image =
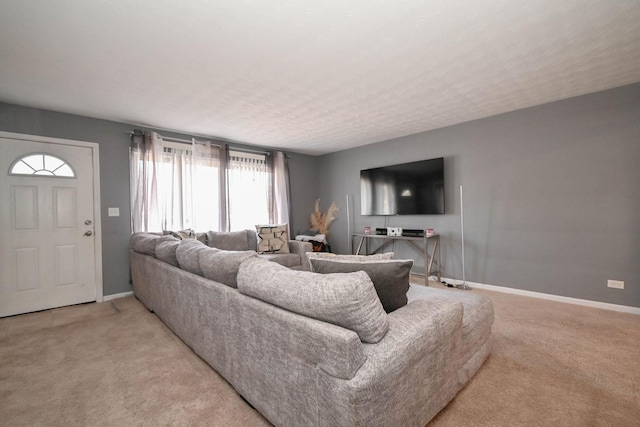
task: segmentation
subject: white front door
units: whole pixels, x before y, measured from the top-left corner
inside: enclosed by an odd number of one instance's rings
[[[96,289],[95,236],[93,151],[90,147],[29,141],[0,137],[0,317],[86,302],[95,301],[97,297]]]

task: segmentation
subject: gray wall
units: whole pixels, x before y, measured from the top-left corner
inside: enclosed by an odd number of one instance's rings
[[[99,143],[101,191],[100,197],[102,214],[103,289],[106,296],[132,290],[129,280],[128,253],[128,242],[130,234],[129,163],[128,151],[130,139],[128,134],[135,126],[73,115],[0,103],[0,131],[86,141]],[[313,195],[316,191],[314,176],[317,158],[300,154],[292,154],[289,160],[293,213],[291,222],[292,230],[308,228],[309,203],[313,203]],[[107,217],[107,207],[120,207],[120,217]],[[188,136],[162,131],[158,131],[164,135],[182,138],[191,138]],[[301,198],[301,204],[296,203],[296,198]]]
[[[292,214],[290,231],[294,236],[303,231],[307,231],[310,227],[310,215],[314,207],[315,199],[318,197],[317,188],[319,181],[317,173],[317,168],[318,158],[311,156],[294,153],[291,153],[289,158],[290,184],[292,207]]]
[[[348,252],[346,195],[353,195],[355,231],[361,232],[364,226],[379,227],[390,225],[408,228],[434,228],[441,236],[444,277],[462,279],[459,185],[464,187],[466,280],[470,281],[577,298],[640,307],[640,83],[610,90],[327,155],[319,158],[318,170],[322,172],[319,195],[328,203],[335,199],[343,209],[331,229],[330,242],[334,252]],[[379,217],[360,215],[359,169],[438,157],[445,157],[445,215]],[[394,248],[400,257],[415,258],[419,270],[424,264],[416,251],[398,242]],[[625,281],[625,290],[606,288],[607,279]]]

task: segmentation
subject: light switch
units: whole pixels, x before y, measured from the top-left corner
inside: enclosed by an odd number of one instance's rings
[[[108,216],[111,217],[118,217],[119,215],[119,208],[115,207],[112,207],[108,208]]]

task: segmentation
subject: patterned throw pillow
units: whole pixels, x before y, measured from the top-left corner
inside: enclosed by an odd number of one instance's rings
[[[279,225],[256,225],[256,230],[258,246],[257,253],[263,254],[290,253],[288,243],[287,224],[281,224]]]

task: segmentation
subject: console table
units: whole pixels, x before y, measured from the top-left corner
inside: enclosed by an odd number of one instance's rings
[[[425,276],[425,284],[428,285],[428,278],[435,275],[440,283],[441,280],[440,235],[420,237],[402,236],[394,236],[370,234],[360,234],[356,233],[352,235],[352,247],[354,247],[353,243],[355,238],[361,238],[354,254],[359,255],[364,245],[364,254],[366,255],[378,253],[383,250],[389,245],[396,241],[405,241],[424,255]],[[372,251],[369,250],[371,241],[376,241],[381,243]]]

